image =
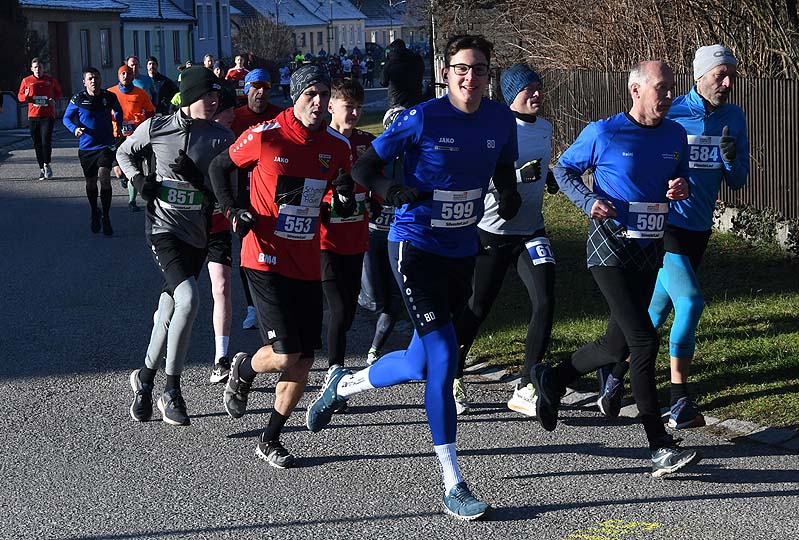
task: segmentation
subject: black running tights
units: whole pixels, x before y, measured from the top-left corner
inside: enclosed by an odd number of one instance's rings
[[[361,282],[361,274],[363,262],[363,254],[351,255],[342,255],[326,251],[322,252],[323,265],[322,288],[328,308],[329,316],[327,327],[327,342],[329,366],[336,364],[343,365],[346,351],[346,334],[352,324],[356,312]]]

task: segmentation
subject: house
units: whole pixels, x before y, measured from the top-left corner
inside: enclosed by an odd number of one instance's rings
[[[359,0],[359,8],[367,17],[365,27],[365,42],[377,44],[384,48],[396,39],[403,39],[408,47],[414,49],[427,49],[429,33],[428,23],[415,0]]]
[[[229,58],[233,55],[231,36],[231,0],[169,0],[184,12],[192,16],[197,20],[191,35],[192,50],[183,61],[190,59],[196,62],[201,62],[204,54],[210,54],[216,58]],[[149,4],[155,4],[157,0],[149,0]]]

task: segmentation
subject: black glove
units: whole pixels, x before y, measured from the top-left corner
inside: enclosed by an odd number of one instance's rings
[[[329,223],[331,214],[331,203],[323,202],[320,207],[320,219],[322,223],[327,224]]]
[[[525,163],[519,170],[522,183],[531,183],[541,179],[541,163],[540,159],[535,159]]]
[[[244,238],[250,231],[256,220],[254,216],[247,210],[236,208],[230,208],[227,213],[227,217],[231,223],[234,231],[240,238]]]
[[[146,176],[137,173],[131,181],[138,190],[142,199],[143,200],[148,203],[152,203],[157,197],[160,186],[156,179],[156,173],[153,172]]]
[[[546,186],[548,194],[554,194],[558,193],[560,189],[553,172],[550,170],[548,170],[546,181]]]
[[[386,200],[387,203],[392,206],[398,208],[406,204],[412,203],[419,199],[420,195],[416,188],[411,188],[397,184],[389,187],[387,191]]]
[[[498,209],[497,212],[500,218],[504,220],[509,220],[516,216],[521,206],[522,202],[521,196],[516,189],[509,189],[499,193]]]
[[[736,143],[736,138],[729,135],[729,126],[724,126],[720,139],[719,144],[722,160],[727,164],[734,162],[737,156]]]
[[[366,200],[366,206],[370,219],[374,219],[382,213],[383,205],[376,199],[369,196]]]
[[[350,174],[341,170],[338,177],[332,182],[333,190],[333,195],[332,204],[336,214],[341,217],[346,218],[352,216],[357,208],[357,203],[355,197],[355,184]]]
[[[195,162],[181,149],[176,159],[169,166],[173,173],[191,184],[194,188],[202,191],[204,188],[204,175],[197,166]]]

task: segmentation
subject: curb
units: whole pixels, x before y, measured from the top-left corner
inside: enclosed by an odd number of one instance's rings
[[[704,432],[732,442],[736,442],[741,440],[783,449],[795,453],[799,453],[799,430],[764,426],[751,422],[734,419],[723,420],[709,416],[705,416],[706,426],[698,429]],[[493,366],[485,362],[465,367],[464,374],[497,383],[506,383],[513,386],[520,380],[516,375],[508,373],[506,368]],[[579,407],[593,407],[599,394],[591,392],[580,392],[567,387],[567,392],[562,400],[563,404]],[[638,418],[638,407],[629,400],[624,400],[628,404],[621,409],[620,416],[628,418]],[[661,412],[663,416],[668,414],[670,408],[663,408]]]

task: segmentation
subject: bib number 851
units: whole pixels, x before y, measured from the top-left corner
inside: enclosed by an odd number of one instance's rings
[[[304,234],[310,233],[313,223],[313,217],[303,217],[290,215],[286,215],[283,229],[286,232],[290,232]]]
[[[199,192],[195,191],[189,191],[173,189],[169,189],[167,192],[167,202],[175,204],[194,204],[195,195]]]
[[[442,203],[441,214],[441,218],[445,220],[457,220],[471,217],[474,212],[474,204],[471,200],[466,202],[446,202]]]

